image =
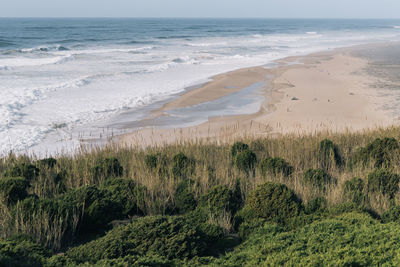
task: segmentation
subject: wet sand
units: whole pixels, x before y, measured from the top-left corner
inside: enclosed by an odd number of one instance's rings
[[[160,145],[190,141],[231,142],[239,138],[248,137],[273,136],[285,134],[310,134],[327,131],[332,132],[352,132],[397,124],[398,120],[384,108],[387,100],[375,86],[380,78],[368,71],[373,61],[369,58],[359,55],[357,51],[371,49],[376,46],[371,45],[341,49],[304,56],[287,58],[279,61],[280,67],[268,69],[262,66],[238,70],[213,77],[212,81],[196,89],[187,92],[176,99],[151,112],[150,116],[138,122],[127,125],[127,129],[139,126],[143,128],[118,137],[118,144],[125,146],[143,146]],[[244,98],[254,98],[246,105],[237,105],[237,113],[234,107],[229,110],[228,106]],[[203,120],[195,120],[199,110],[203,112],[201,116]],[[257,110],[245,109],[244,107],[254,106]],[[248,90],[258,84],[257,90]],[[386,49],[378,45],[375,49]],[[292,62],[298,62],[298,64],[288,64]],[[220,114],[216,107],[220,106]],[[224,101],[220,100],[232,96]]]

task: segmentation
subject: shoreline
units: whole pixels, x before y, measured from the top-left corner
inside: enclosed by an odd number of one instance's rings
[[[161,108],[152,110],[148,119],[153,120],[167,115],[168,111],[181,108],[193,107],[202,103],[211,102],[228,95],[238,92],[247,86],[259,82],[265,82],[265,86],[259,90],[265,99],[258,112],[243,115],[223,116],[213,116],[208,121],[195,126],[174,128],[161,128],[155,125],[120,135],[115,140],[119,146],[156,146],[193,141],[211,141],[219,143],[232,142],[237,139],[252,136],[269,136],[289,134],[301,135],[322,132],[355,132],[363,130],[396,125],[395,120],[386,114],[380,107],[381,103],[376,91],[370,86],[375,82],[375,78],[365,72],[370,60],[354,55],[354,52],[363,47],[372,47],[385,46],[385,44],[371,44],[369,45],[354,46],[315,53],[304,56],[289,57],[275,61],[279,66],[272,68],[266,68],[262,66],[240,69],[212,77],[211,81],[195,89],[187,91],[176,98],[163,104]]]

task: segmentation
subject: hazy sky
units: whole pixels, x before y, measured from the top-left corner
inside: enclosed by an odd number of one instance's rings
[[[0,17],[252,17],[275,18],[400,18],[400,0],[0,0]]]

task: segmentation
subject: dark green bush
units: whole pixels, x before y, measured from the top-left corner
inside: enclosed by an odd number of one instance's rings
[[[205,252],[207,244],[202,238],[200,231],[195,227],[188,223],[186,219],[181,217],[165,216],[158,216],[156,217],[144,217],[138,219],[126,226],[116,228],[110,231],[103,237],[67,251],[66,255],[78,263],[85,262],[95,263],[101,259],[114,259],[127,256],[148,256],[155,255],[171,259],[178,259],[191,258],[195,256],[200,256]]]
[[[151,169],[155,169],[157,167],[158,161],[158,155],[156,154],[149,154],[145,156],[145,163],[147,167],[147,168]]]
[[[352,178],[352,179],[345,182],[343,186],[343,196],[346,201],[353,202],[357,204],[362,206],[365,205],[366,200],[366,196],[365,196],[363,191],[364,189],[364,182],[362,179],[358,178]]]
[[[284,159],[280,158],[270,158],[270,157],[263,160],[260,165],[261,172],[265,177],[267,173],[274,175],[276,175],[281,174],[285,176],[287,176],[291,175],[293,171],[293,167],[288,164]]]
[[[95,165],[94,169],[95,177],[98,178],[104,178],[121,177],[123,173],[123,168],[117,158],[106,158],[101,160]]]
[[[183,214],[187,212],[192,211],[196,208],[197,203],[195,199],[193,191],[194,181],[193,181],[189,179],[185,179],[179,183],[175,192],[175,205],[178,212],[178,213]]]
[[[246,144],[241,142],[238,142],[234,143],[231,149],[231,154],[233,159],[237,154],[246,150],[249,150],[249,146]]]
[[[334,142],[328,139],[325,139],[320,142],[319,147],[319,152],[321,168],[326,169],[328,169],[331,165],[332,159],[334,164],[333,166],[341,166],[343,163],[343,159],[336,144],[332,143]]]
[[[319,212],[323,212],[326,210],[327,206],[327,200],[323,197],[318,197],[308,202],[304,210],[306,214],[311,214]]]
[[[146,205],[145,198],[147,191],[145,187],[136,184],[133,180],[129,179],[119,178],[112,178],[106,180],[103,184],[102,189],[105,193],[105,197],[109,198],[112,202],[116,205],[117,209],[122,211],[122,217],[125,217],[135,215],[140,215],[144,214]]]
[[[16,237],[16,238],[4,240],[5,239],[0,239],[0,266],[8,267],[12,267],[16,266],[21,267],[28,267],[43,266],[45,259],[51,255],[50,251],[39,245],[35,243],[29,239],[24,237]]]
[[[29,183],[25,178],[19,177],[8,177],[0,179],[0,195],[5,201],[8,205],[10,205],[14,204],[19,200],[21,200],[27,197],[28,193],[27,192],[27,188],[29,187]]]
[[[246,200],[245,206],[257,217],[263,218],[274,221],[278,222],[282,222],[288,218],[293,217],[298,215],[302,208],[301,201],[297,197],[294,192],[285,185],[268,182],[264,184],[257,187],[249,196]]]
[[[61,205],[67,210],[80,209],[84,211],[78,225],[78,229],[79,233],[83,234],[98,233],[103,231],[108,228],[108,224],[113,220],[124,218],[123,209],[118,203],[114,202],[112,198],[107,190],[100,190],[94,186],[87,186],[72,190],[67,191],[59,200]]]
[[[374,193],[378,192],[391,198],[393,198],[398,191],[399,189],[399,175],[396,174],[384,169],[376,169],[368,175],[368,182],[367,187],[369,192],[373,192]]]
[[[242,200],[231,190],[226,186],[215,186],[209,190],[206,194],[201,196],[199,202],[199,206],[208,210],[214,214],[219,214],[224,211],[231,212],[229,213],[233,214],[240,208],[242,204]]]
[[[180,152],[173,157],[173,164],[172,169],[173,175],[177,178],[186,178],[191,174],[194,172],[195,163],[193,159],[189,159],[184,153]]]
[[[38,165],[41,166],[48,166],[46,167],[52,168],[57,164],[57,160],[51,157],[50,158],[46,158],[38,161]]]
[[[321,169],[309,169],[303,174],[303,179],[305,183],[321,190],[325,190],[327,185],[328,185],[333,182],[332,178],[328,173]]]
[[[360,162],[366,164],[372,161],[375,167],[377,168],[390,166],[391,162],[391,155],[393,151],[399,149],[398,141],[394,138],[384,138],[382,139],[378,138],[374,140],[374,141],[358,151],[353,158],[353,162]]]
[[[400,222],[400,206],[394,206],[382,214],[381,218],[384,223],[395,222]]]
[[[35,165],[26,163],[21,163],[16,165],[15,165],[9,170],[5,173],[5,176],[10,177],[22,177],[30,181],[37,177],[39,174],[39,170]]]
[[[234,161],[237,168],[242,171],[247,173],[252,170],[254,170],[255,166],[257,162],[257,158],[255,153],[249,150],[244,150],[244,151],[237,153],[235,157],[235,161]]]

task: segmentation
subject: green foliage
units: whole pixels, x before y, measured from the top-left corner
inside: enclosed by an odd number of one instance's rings
[[[393,224],[382,224],[365,214],[347,213],[334,218],[316,221],[295,231],[285,232],[275,225],[267,224],[253,232],[242,245],[218,260],[213,261],[213,265],[230,266],[257,266],[261,265],[276,266],[380,266],[384,265],[391,266],[397,266],[400,262],[398,252],[400,248],[400,226]]]
[[[33,180],[35,178],[39,175],[39,170],[35,165],[26,163],[22,163],[14,165],[13,165],[11,169],[6,172],[5,175],[7,177],[22,177],[29,181]]]
[[[333,160],[334,166],[339,166],[343,165],[343,159],[339,151],[338,146],[328,139],[325,139],[320,142],[319,147],[319,152],[321,168],[325,169],[329,169],[330,165],[331,167],[331,163]]]
[[[274,175],[276,175],[281,174],[285,176],[290,176],[293,172],[293,167],[288,164],[284,159],[280,158],[274,158],[268,157],[261,162],[260,167],[261,172],[265,177],[267,173]]]
[[[134,215],[140,215],[144,214],[146,207],[145,198],[147,191],[145,187],[136,184],[133,180],[129,179],[119,178],[113,178],[105,180],[101,190],[105,191],[105,196],[113,202],[117,210],[122,210],[122,215],[117,217],[126,217]]]
[[[252,192],[246,200],[245,206],[257,217],[264,218],[272,221],[279,222],[284,222],[288,218],[293,217],[298,215],[302,208],[301,202],[297,197],[293,191],[289,189],[286,185],[268,182],[264,184],[259,186]]]
[[[323,197],[318,197],[308,202],[304,209],[304,210],[306,214],[310,214],[319,212],[323,212],[326,210],[327,206],[327,200]]]
[[[255,166],[257,162],[257,158],[255,153],[249,150],[244,150],[244,151],[237,153],[235,157],[235,161],[234,161],[237,168],[242,171],[247,173],[252,170],[254,170]]]
[[[145,156],[145,163],[147,167],[147,168],[151,169],[155,169],[157,167],[158,163],[158,155],[156,154],[149,154]]]
[[[173,157],[173,163],[172,170],[174,177],[179,178],[187,178],[188,176],[189,175],[193,173],[195,165],[195,163],[193,159],[189,159],[184,153],[180,152]]]
[[[350,180],[346,181],[343,186],[343,196],[346,201],[354,202],[355,203],[363,207],[366,203],[366,197],[363,192],[364,188],[364,182],[362,179],[358,178],[355,177]]]
[[[328,185],[334,181],[332,178],[328,173],[321,169],[308,169],[308,170],[304,172],[303,179],[305,183],[321,190],[325,191],[327,186]]]
[[[132,223],[126,226],[116,228],[110,231],[103,237],[67,251],[66,255],[77,262],[87,262],[94,263],[101,259],[114,259],[129,256],[148,256],[155,255],[171,259],[177,258],[182,259],[202,255],[206,249],[207,244],[202,238],[200,231],[194,226],[188,224],[184,217],[166,217],[158,216],[156,217],[146,217],[137,219]]]
[[[5,201],[8,205],[10,205],[14,204],[19,200],[21,200],[27,197],[28,193],[27,192],[27,188],[29,187],[29,183],[25,178],[17,177],[8,177],[0,179],[0,195]]]
[[[183,214],[190,211],[194,210],[196,207],[197,203],[195,199],[193,191],[194,181],[193,181],[189,179],[184,179],[179,183],[175,192],[175,205],[178,212],[178,213]]]
[[[249,150],[249,146],[247,144],[240,142],[236,142],[236,144],[235,142],[231,148],[231,153],[233,159],[237,154],[246,150]]]
[[[373,142],[362,148],[356,153],[353,159],[354,162],[360,162],[364,164],[364,165],[370,162],[373,162],[374,166],[377,168],[390,166],[391,162],[391,155],[394,151],[399,149],[398,141],[394,138],[382,138],[384,139],[376,138]]]
[[[57,164],[57,160],[51,157],[49,158],[47,158],[39,160],[38,163],[39,166],[47,166],[48,168],[52,168]]]
[[[50,251],[28,239],[24,237],[16,237],[16,238],[4,240],[5,239],[0,239],[0,266],[11,267],[16,266],[25,267],[38,266],[43,266],[46,257],[50,257]]]
[[[393,207],[382,214],[381,218],[384,223],[395,222],[399,223],[400,221],[400,206],[395,206]]]
[[[398,191],[399,189],[399,175],[396,174],[384,169],[376,169],[368,175],[368,182],[367,187],[369,192],[378,193],[380,193],[387,196],[391,198],[393,198]]]
[[[231,190],[226,186],[215,186],[209,190],[206,194],[201,196],[199,202],[199,206],[206,209],[213,214],[219,214],[224,211],[231,212],[229,213],[233,214],[240,208],[242,204],[242,200]]]
[[[121,177],[123,173],[123,168],[117,158],[106,158],[101,160],[95,165],[94,169],[94,173],[96,178],[104,178]]]

